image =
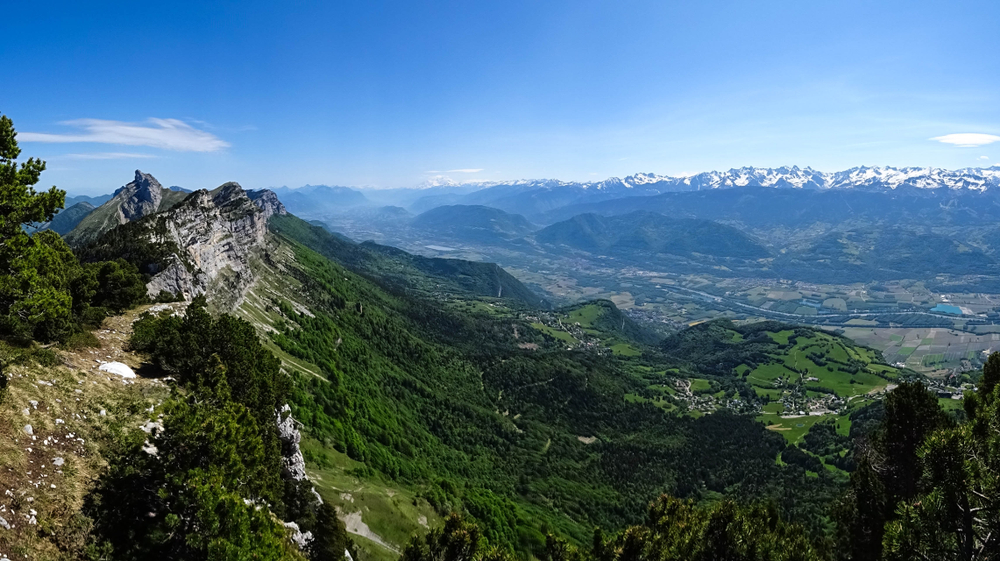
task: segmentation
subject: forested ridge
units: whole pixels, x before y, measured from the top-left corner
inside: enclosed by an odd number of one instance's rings
[[[358,554],[332,505],[317,500],[308,480],[287,477],[287,447],[277,433],[287,403],[306,436],[364,465],[354,473],[411,486],[442,515],[444,525],[413,537],[401,556],[408,561],[454,561],[538,558],[550,561],[622,561],[636,559],[995,559],[1000,553],[1000,454],[1000,354],[989,358],[976,391],[966,394],[963,421],[945,413],[920,381],[903,381],[878,405],[861,410],[849,438],[822,427],[798,446],[733,408],[702,416],[681,415],[627,396],[648,393],[648,381],[636,372],[696,374],[752,398],[734,372],[739,365],[762,363],[786,347],[764,333],[784,330],[805,338],[811,333],[775,323],[743,327],[714,322],[683,331],[652,347],[638,328],[596,324],[595,331],[616,328],[644,353],[633,359],[567,348],[514,313],[534,303],[527,295],[470,309],[443,305],[435,282],[446,283],[449,301],[483,296],[490,268],[445,269],[382,252],[376,267],[361,262],[360,250],[290,219],[279,219],[272,233],[296,264],[281,270],[302,287],[296,295],[273,295],[269,304],[284,320],[263,339],[253,324],[228,314],[212,316],[200,296],[179,316],[170,309],[145,315],[133,325],[128,347],[146,357],[153,374],[171,380],[169,396],[150,411],[161,420],[147,432],[134,430],[110,437],[105,452],[108,464],[89,490],[78,519],[83,542],[65,546],[66,559],[341,559]],[[50,220],[65,198],[63,191],[34,191],[45,163],[32,159],[20,165],[12,122],[3,116],[0,123],[0,339],[30,361],[40,342],[83,340],[106,317],[148,302],[144,282],[166,250],[128,236],[128,224],[75,255],[53,231],[30,233],[24,226]],[[320,374],[288,370],[267,346],[319,367]],[[849,477],[813,464],[848,449],[853,462],[842,463]],[[297,546],[286,521],[312,537]],[[404,279],[407,269],[422,274],[415,282]],[[0,405],[8,378],[0,374]]]
[[[353,457],[390,476],[430,485],[428,492],[440,505],[466,505],[465,489],[474,489],[473,500],[514,501],[513,507],[495,509],[506,518],[495,530],[523,550],[536,551],[541,545],[540,518],[578,540],[586,540],[592,525],[614,528],[641,520],[648,501],[663,491],[707,501],[718,494],[775,501],[787,516],[794,515],[818,536],[827,532],[826,500],[836,495],[837,477],[825,471],[811,478],[800,465],[776,465],[775,458],[786,446],[784,439],[746,416],[724,412],[698,419],[667,414],[653,405],[626,401],[625,394],[644,392],[646,383],[630,374],[615,357],[565,350],[554,343],[536,351],[517,348],[514,333],[533,333],[531,327],[504,315],[449,311],[429,301],[389,291],[357,278],[345,278],[337,266],[299,245],[296,260],[306,266],[300,279],[326,303],[309,317],[286,307],[289,324],[272,338],[285,351],[323,366],[335,384],[326,385],[312,377],[300,376],[292,404],[297,419]],[[578,437],[596,438],[592,444],[583,444]],[[357,312],[356,302],[363,302],[363,313]],[[569,513],[570,519],[547,512]]]

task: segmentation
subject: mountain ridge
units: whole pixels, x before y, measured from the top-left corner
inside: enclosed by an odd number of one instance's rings
[[[531,233],[535,229],[522,215],[509,213],[497,208],[480,205],[444,205],[429,210],[415,217],[409,225],[415,228],[463,239],[497,240],[519,238]]]
[[[69,232],[64,237],[71,246],[81,246],[93,241],[109,230],[117,226],[169,208],[183,200],[189,193],[164,187],[151,175],[136,169],[133,181],[117,189],[111,198],[89,213]]]
[[[600,191],[612,191],[618,188],[632,189],[654,185],[665,187],[675,186],[677,190],[699,190],[707,188],[725,188],[751,186],[776,187],[848,188],[859,186],[870,186],[882,182],[889,188],[907,185],[929,188],[943,186],[964,187],[973,185],[1000,186],[1000,165],[985,167],[968,167],[951,170],[943,168],[911,166],[857,166],[843,170],[828,172],[792,165],[794,166],[764,167],[749,166],[681,175],[663,175],[646,172],[639,172],[623,177],[612,176],[603,180],[587,182],[546,178],[491,181],[473,181],[456,184],[481,186],[477,192],[496,187],[517,187],[521,189],[550,188],[573,186]],[[979,177],[983,182],[962,182],[963,177]]]
[[[565,246],[586,251],[648,251],[681,255],[696,253],[724,257],[751,259],[763,258],[769,255],[768,250],[749,236],[732,227],[707,220],[682,218],[677,220],[655,212],[636,211],[628,214],[608,217],[590,213],[578,215],[566,220],[549,226],[535,234],[536,240],[544,244]]]
[[[565,181],[552,179],[502,181],[477,183],[478,189],[468,194],[421,198],[411,204],[411,210],[426,210],[442,205],[484,205],[523,215],[532,220],[565,207],[632,197],[646,197],[677,193],[721,191],[739,193],[744,189],[771,189],[783,191],[894,193],[908,191],[934,191],[944,189],[956,193],[995,193],[1000,191],[1000,166],[951,170],[927,167],[871,167],[861,166],[835,172],[821,172],[808,167],[784,166],[776,168],[743,167],[684,176],[669,176],[650,173],[638,173],[622,178],[614,177],[592,182]]]

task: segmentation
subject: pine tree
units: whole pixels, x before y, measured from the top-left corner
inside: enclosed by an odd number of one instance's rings
[[[897,506],[913,499],[918,493],[918,484],[922,473],[923,459],[918,452],[928,436],[937,430],[950,427],[953,423],[938,404],[937,397],[920,382],[907,382],[901,384],[886,397],[884,404],[884,415],[878,429],[870,437],[858,443],[855,453],[857,468],[851,475],[850,488],[838,507],[839,536],[842,544],[838,551],[842,556],[856,561],[877,560],[882,558],[882,548],[885,525],[895,519]]]
[[[43,161],[31,157],[19,165],[17,159],[20,154],[12,121],[6,116],[0,116],[0,335],[23,340],[34,338],[53,339],[65,334],[70,324],[72,300],[69,291],[65,255],[69,250],[57,235],[41,233],[33,236],[28,234],[24,227],[31,224],[50,220],[64,204],[65,192],[53,187],[45,192],[37,192],[33,189],[46,165]]]
[[[987,360],[977,392],[966,394],[965,407],[969,422],[957,427],[935,432],[926,439],[920,451],[922,474],[920,482],[923,493],[900,505],[897,519],[886,526],[885,544],[886,560],[923,559],[972,561],[1000,558],[1000,383],[1000,354],[995,353]]]

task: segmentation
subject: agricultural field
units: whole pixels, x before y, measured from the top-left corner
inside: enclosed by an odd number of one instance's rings
[[[792,345],[789,338],[795,333],[790,330],[768,333],[774,342],[783,347],[782,352],[772,356],[772,361],[759,365],[746,373],[746,378],[759,394],[772,397],[777,389],[796,387],[814,391],[825,396],[833,395],[841,399],[867,394],[884,389],[897,374],[897,369],[880,363],[879,358],[873,350],[847,344],[842,338],[816,331],[813,337],[796,337]],[[857,371],[857,365],[863,365],[864,369]]]
[[[768,429],[780,433],[792,444],[798,444],[815,423],[834,419],[838,433],[847,434],[850,424],[848,416],[850,412],[880,396],[892,387],[892,381],[898,376],[898,369],[882,363],[877,351],[854,345],[840,337],[817,331],[810,337],[795,336],[792,330],[767,332],[771,339],[781,346],[781,352],[771,354],[771,361],[751,369],[746,364],[736,370],[740,374],[745,373],[747,381],[759,396],[770,401],[763,406],[757,420],[765,424]]]
[[[928,328],[918,329],[896,328],[870,328],[848,327],[843,329],[844,335],[864,345],[881,350],[887,363],[912,369],[928,376],[939,377],[953,373],[979,369],[989,354],[1000,349],[1000,333],[984,333],[978,334],[950,329]]]
[[[757,417],[757,420],[765,424],[767,429],[780,433],[791,444],[798,444],[808,432],[816,423],[836,417],[836,415],[820,415],[790,416],[780,417],[775,415],[765,414]]]

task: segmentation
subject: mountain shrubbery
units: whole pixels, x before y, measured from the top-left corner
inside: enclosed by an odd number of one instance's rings
[[[282,481],[282,446],[275,426],[289,389],[289,378],[280,371],[280,362],[262,346],[251,324],[228,315],[213,319],[205,309],[204,298],[198,298],[189,306],[184,318],[170,315],[146,316],[136,323],[130,346],[147,353],[155,364],[178,379],[178,386],[163,407],[162,429],[154,428],[148,440],[141,432],[122,443],[109,468],[88,500],[87,512],[95,523],[90,552],[94,558],[131,559],[300,559],[303,555],[292,547],[279,518],[295,521],[303,531],[312,531],[317,537],[309,553],[313,560],[342,559],[344,550],[351,547],[342,524],[331,511],[313,498],[308,482]]]
[[[709,507],[695,507],[693,503],[663,495],[649,506],[644,524],[631,527],[607,539],[599,529],[594,532],[590,547],[577,548],[550,534],[540,557],[546,561],[635,561],[647,559],[666,561],[705,561],[728,560],[755,561],[809,561],[821,558],[800,528],[782,521],[775,511],[767,508],[741,506],[730,501],[723,501]],[[433,530],[422,538],[414,538],[403,552],[402,561],[513,561],[514,557],[484,539],[480,528],[453,514],[442,528]]]
[[[28,233],[29,225],[50,221],[64,203],[66,193],[53,187],[46,192],[36,192],[34,188],[46,163],[32,157],[18,166],[17,158],[20,154],[12,122],[5,116],[0,116],[0,338],[22,342],[63,340],[79,330],[81,323],[99,324],[109,310],[120,311],[146,299],[144,285],[136,270],[119,261],[81,266],[76,257],[59,235],[51,231]]]

